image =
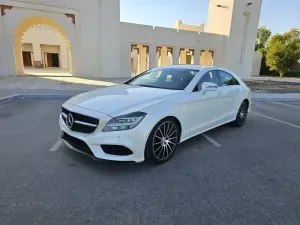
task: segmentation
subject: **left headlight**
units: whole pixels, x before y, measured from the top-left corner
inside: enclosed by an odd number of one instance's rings
[[[135,112],[129,114],[117,117],[114,118],[109,121],[103,129],[103,132],[118,131],[133,129],[135,127],[143,120],[146,115],[146,113],[142,112]]]

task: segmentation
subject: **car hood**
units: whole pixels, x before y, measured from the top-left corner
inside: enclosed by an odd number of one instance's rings
[[[78,95],[70,99],[67,103],[91,110],[106,114],[113,117],[133,112],[140,111],[146,108],[151,106],[168,100],[174,98],[178,97],[184,94],[186,92],[179,90],[172,90],[153,88],[144,87],[121,84],[113,86],[99,89],[89,92]]]

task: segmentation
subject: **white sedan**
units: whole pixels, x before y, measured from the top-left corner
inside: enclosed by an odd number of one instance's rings
[[[237,75],[227,69],[216,67],[204,67],[193,65],[182,65],[180,66],[168,66],[149,70],[137,76],[122,84],[96,90],[73,97],[62,105],[62,111],[60,118],[61,137],[69,148],[87,155],[91,156],[95,159],[101,159],[117,161],[128,161],[141,162],[146,159],[156,164],[160,164],[167,161],[173,156],[178,144],[192,137],[224,124],[229,123],[239,127],[244,125],[251,103],[251,91]]]

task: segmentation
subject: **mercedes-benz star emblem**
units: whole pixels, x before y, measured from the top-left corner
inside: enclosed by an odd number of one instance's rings
[[[69,113],[67,116],[66,120],[66,124],[69,129],[71,129],[73,127],[74,119],[72,115],[72,114]]]

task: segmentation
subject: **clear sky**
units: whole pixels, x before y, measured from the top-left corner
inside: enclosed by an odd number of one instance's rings
[[[203,22],[206,23],[209,0],[121,0],[121,21],[166,27],[172,27],[178,19],[183,20],[183,23],[192,24],[199,24]],[[270,28],[273,33],[281,33],[287,31],[292,28],[296,28],[300,29],[300,0],[263,0],[262,12],[261,13],[260,25],[265,25]]]

